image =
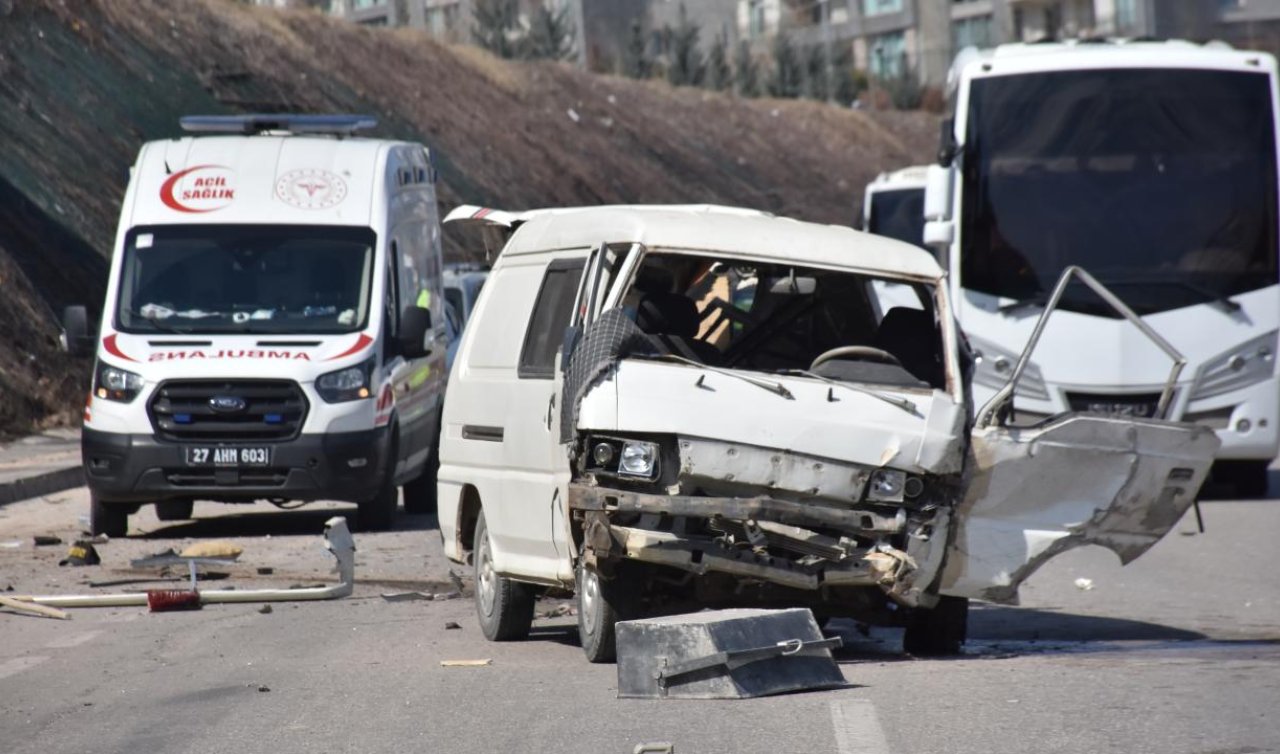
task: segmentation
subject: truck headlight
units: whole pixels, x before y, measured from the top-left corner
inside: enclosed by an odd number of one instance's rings
[[[1271,378],[1274,373],[1277,331],[1273,331],[1250,340],[1208,361],[1198,370],[1190,400],[1199,400],[1246,387]]]
[[[104,364],[99,364],[94,381],[94,395],[98,398],[124,403],[130,402],[136,398],[144,385],[144,379],[138,374]]]
[[[966,334],[971,345],[975,360],[973,379],[978,384],[994,389],[1002,389],[1012,375],[1017,363],[1019,356],[982,339]],[[1024,370],[1017,386],[1015,395],[1038,400],[1049,400],[1049,395],[1041,372],[1034,362],[1030,362]]]
[[[334,403],[365,399],[371,397],[371,374],[375,360],[371,358],[364,363],[321,375],[315,381],[316,391],[325,402]]]
[[[618,469],[620,475],[646,478],[650,479],[654,477],[656,472],[658,455],[657,445],[652,443],[636,441],[624,441],[622,447]]]

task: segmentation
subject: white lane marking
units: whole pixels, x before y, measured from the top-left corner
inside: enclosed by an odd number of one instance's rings
[[[47,648],[72,648],[88,642],[99,636],[102,632],[101,630],[95,630],[81,634],[57,639],[44,645]]]
[[[49,659],[47,656],[30,656],[9,659],[0,663],[0,680],[24,671],[33,667]]]
[[[873,703],[869,700],[830,701],[830,709],[837,747],[838,754],[889,754],[889,747],[883,731],[880,726]]]

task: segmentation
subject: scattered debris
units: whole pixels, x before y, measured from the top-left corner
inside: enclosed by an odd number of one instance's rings
[[[415,601],[431,601],[434,596],[430,593],[415,591],[406,592],[384,593],[380,595],[382,599],[388,602]]]
[[[201,596],[198,590],[192,589],[190,590],[149,590],[145,593],[148,608],[152,612],[163,612],[185,610],[198,610],[202,608]]]
[[[1086,591],[1091,591],[1094,587],[1092,579],[1080,577],[1076,579],[1074,583],[1079,590]]]
[[[439,662],[442,667],[477,667],[488,666],[492,664],[492,658],[485,658],[483,659],[459,660],[443,660]]]
[[[110,541],[110,537],[105,534],[98,534],[87,540],[91,543],[95,545],[108,544]]]
[[[265,604],[258,608],[257,612],[261,614],[270,614],[274,611],[270,604]]]
[[[674,744],[665,742],[650,743],[638,744],[633,750],[633,754],[675,754]]]
[[[161,576],[152,578],[124,578],[99,581],[90,581],[86,584],[92,588],[103,588],[128,585],[167,582],[177,582],[184,581],[183,578],[175,576]]]
[[[256,689],[262,693],[270,692],[271,689],[265,685],[261,685]]]
[[[64,620],[68,620],[71,616],[64,611],[54,608],[34,603],[3,596],[0,596],[0,606],[6,607],[16,611]]]
[[[462,596],[461,592],[458,590],[453,590],[448,592],[435,593],[432,597],[433,599],[438,601],[443,600],[449,600],[456,599]]]
[[[573,108],[569,108],[566,113],[571,120],[575,123],[580,123],[580,117],[578,113]]]
[[[243,547],[231,542],[223,540],[215,540],[193,544],[185,548],[178,555],[183,558],[215,558],[231,560],[237,559],[243,552]]]
[[[570,604],[561,604],[549,610],[544,611],[537,616],[540,618],[552,618],[565,616],[576,615],[576,611]]]
[[[255,572],[259,575],[272,575],[274,572],[274,568],[270,567],[258,567]]]
[[[66,557],[58,562],[58,566],[82,566],[99,565],[101,561],[100,557],[93,545],[87,540],[77,540],[69,550]]]
[[[21,547],[23,543],[21,540],[14,540],[0,543],[0,548],[7,549],[17,549]]]
[[[447,630],[454,630],[461,629],[461,625],[456,622],[452,621],[447,621],[443,627]]]
[[[449,578],[455,589],[460,592],[463,591],[463,580],[459,574],[455,573],[453,569],[449,569],[448,574]]]
[[[35,546],[48,546],[59,545],[63,543],[63,541],[60,537],[49,535],[37,535],[33,537]]]

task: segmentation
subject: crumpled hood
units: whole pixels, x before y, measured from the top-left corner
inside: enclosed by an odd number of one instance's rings
[[[720,370],[637,359],[623,359],[611,376],[586,393],[579,410],[578,429],[598,431],[677,434],[786,450],[870,466],[887,466],[920,473],[957,473],[962,468],[964,411],[946,393],[875,388],[878,392],[915,403],[914,413],[864,393],[805,377],[781,377],[734,369],[736,374],[783,384],[792,397],[788,398]]]
[[[286,335],[197,335],[108,333],[101,339],[98,354],[104,362],[140,373],[149,384],[175,378],[259,378],[286,377],[302,382],[311,382],[319,375],[366,359],[375,340],[366,332],[339,335],[290,334]]]

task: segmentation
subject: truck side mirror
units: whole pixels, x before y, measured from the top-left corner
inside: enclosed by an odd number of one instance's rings
[[[416,306],[406,306],[401,314],[398,340],[401,354],[408,359],[420,358],[430,355],[432,349],[428,348],[425,343],[427,335],[432,329],[431,313],[429,309]]]
[[[89,334],[87,308],[81,305],[75,305],[64,308],[62,323],[62,332],[60,338],[62,348],[72,356],[79,357],[91,355],[93,342]]]
[[[939,149],[937,157],[939,166],[950,167],[959,152],[959,148],[954,131],[954,118],[947,118],[940,125]]]

